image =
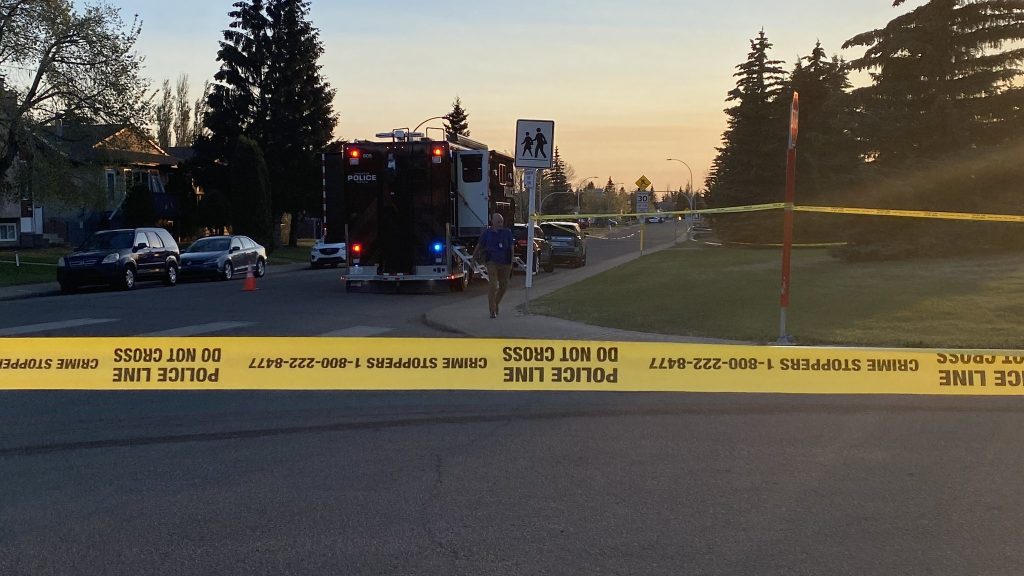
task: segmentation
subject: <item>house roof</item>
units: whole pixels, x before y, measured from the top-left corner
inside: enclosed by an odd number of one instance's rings
[[[165,150],[169,155],[182,161],[192,160],[195,156],[195,149],[190,146],[186,147],[169,147]]]
[[[71,160],[78,162],[86,162],[173,166],[178,164],[178,159],[169,155],[139,129],[129,125],[117,124],[99,124],[95,125],[65,125],[61,127],[50,126],[45,129],[43,137],[57,148],[66,153]]]

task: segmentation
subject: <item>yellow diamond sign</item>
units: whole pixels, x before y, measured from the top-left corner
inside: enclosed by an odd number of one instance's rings
[[[640,190],[644,190],[651,185],[651,182],[646,176],[642,175],[635,183]]]

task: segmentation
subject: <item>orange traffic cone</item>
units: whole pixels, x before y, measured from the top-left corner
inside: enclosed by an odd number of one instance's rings
[[[244,282],[243,291],[250,292],[257,290],[255,276],[250,268],[247,272],[246,277]]]

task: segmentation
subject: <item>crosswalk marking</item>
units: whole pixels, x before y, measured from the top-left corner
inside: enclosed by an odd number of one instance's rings
[[[101,319],[83,318],[77,319],[34,324],[4,328],[0,328],[0,336],[14,336],[56,330],[108,323],[118,321],[115,319]]]
[[[370,337],[380,335],[392,331],[392,328],[365,326],[355,326],[326,333],[319,335],[322,337]]]
[[[176,337],[191,336],[216,332],[250,326],[254,324],[253,322],[236,322],[227,321],[223,322],[217,322],[187,326],[166,330],[140,334],[138,336],[147,337]]]

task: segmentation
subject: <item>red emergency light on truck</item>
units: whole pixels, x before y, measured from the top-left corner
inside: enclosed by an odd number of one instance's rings
[[[514,187],[514,160],[506,155],[491,151],[483,144],[461,137],[435,140],[397,130],[389,134],[391,141],[361,141],[345,144],[341,152],[324,154],[324,237],[326,243],[345,242],[348,249],[349,272],[343,277],[349,290],[381,290],[464,289],[472,276],[468,256],[493,213],[501,213],[507,223],[513,222],[515,212]]]

